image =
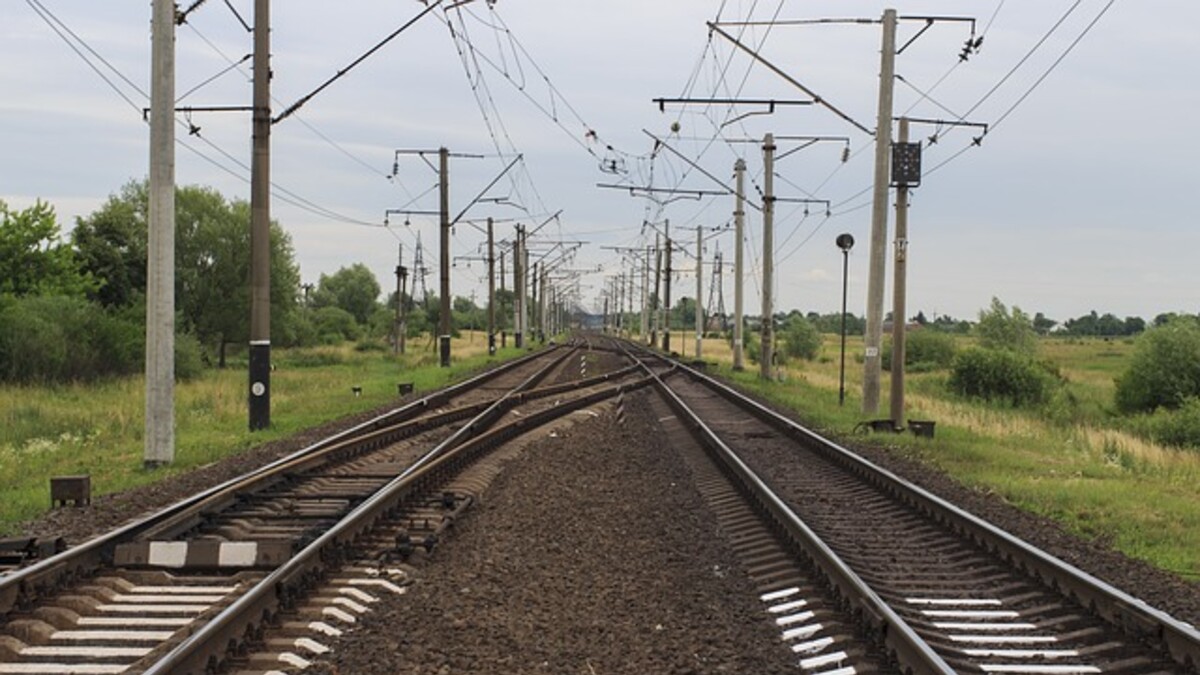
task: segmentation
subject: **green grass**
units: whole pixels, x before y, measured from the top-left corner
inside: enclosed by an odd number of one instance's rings
[[[490,362],[514,357],[522,353],[511,347],[490,360],[480,336],[469,336],[454,343],[455,360],[450,368],[439,368],[436,354],[423,343],[414,341],[408,353],[398,361],[390,353],[354,351],[353,345],[299,350],[277,350],[273,357],[279,369],[272,374],[272,427],[257,433],[248,432],[246,372],[242,369],[210,370],[196,380],[179,384],[176,390],[176,460],[168,467],[152,471],[143,468],[144,390],[140,376],[97,384],[48,387],[0,387],[0,533],[17,534],[20,523],[48,509],[50,476],[89,473],[94,495],[106,494],[157,481],[218,460],[261,443],[281,438],[325,422],[386,404],[397,399],[397,383],[413,381],[416,392],[428,391],[462,378]],[[353,386],[362,386],[362,397],[352,396]]]

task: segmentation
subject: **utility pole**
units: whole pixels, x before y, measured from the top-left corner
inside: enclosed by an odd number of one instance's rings
[[[251,309],[249,359],[249,427],[252,432],[270,427],[270,363],[271,353],[270,330],[270,136],[271,129],[270,86],[270,37],[269,0],[255,0],[255,10],[253,34],[253,125],[251,181]]]
[[[522,225],[518,224],[516,228],[515,239],[513,246],[513,292],[514,296],[513,307],[513,324],[514,346],[519,349],[523,347],[523,341],[521,321],[523,299],[521,288],[521,253]]]
[[[506,275],[504,259],[505,259],[503,248],[500,255],[500,272],[499,276],[501,289],[502,294],[505,291]],[[501,348],[507,348],[507,332],[501,328]]]
[[[645,250],[645,256],[643,260],[642,283],[642,306],[640,326],[640,339],[644,342],[649,334],[649,269],[650,263],[651,249],[648,245]]]
[[[735,314],[733,348],[733,368],[737,371],[744,370],[744,347],[743,330],[744,320],[743,287],[744,260],[743,253],[744,231],[744,184],[745,162],[740,157],[735,163],[735,186],[736,190],[734,215],[735,221],[735,295],[734,304]]]
[[[404,354],[402,341],[403,329],[403,282],[407,272],[403,266],[403,243],[398,244],[398,263],[395,269],[396,279],[395,335],[394,338],[394,355]]]
[[[889,180],[889,161],[895,65],[897,15],[895,9],[886,9],[882,19],[883,24],[877,122],[875,137],[875,166],[870,249],[865,345],[862,413],[873,414],[878,411],[881,385],[881,354],[884,284],[885,278]]]
[[[546,309],[547,309],[547,288],[548,274],[545,263],[542,263],[540,267],[540,276],[538,282],[538,306],[539,342],[545,343],[545,335],[548,328]]]
[[[488,337],[487,342],[489,355],[494,355],[496,351],[496,341],[495,284],[496,278],[494,244],[494,225],[492,217],[488,217],[487,222],[488,250],[488,277],[489,281],[488,312]]]
[[[695,318],[695,328],[696,332],[695,341],[696,350],[695,357],[698,361],[701,357],[703,332],[702,289],[703,277],[702,266],[702,250],[703,244],[702,231],[702,227],[698,225],[696,229],[697,231],[696,266],[696,295]]]
[[[650,346],[658,345],[658,333],[662,324],[660,307],[661,299],[660,291],[661,287],[662,250],[659,237],[656,233],[655,254],[655,280],[653,304],[653,315],[654,327],[651,332]]]
[[[398,340],[399,344],[399,350],[402,355],[406,353],[407,328],[407,307],[412,299],[408,289],[407,278],[408,280],[408,269],[402,265],[399,267],[400,279],[400,320]],[[408,301],[403,300],[408,295]]]
[[[893,321],[891,368],[891,389],[890,406],[891,418],[894,428],[900,428],[904,417],[905,358],[906,354],[906,287],[907,221],[909,184],[905,178],[898,178],[894,250]],[[901,117],[899,124],[898,142],[902,146],[909,142],[909,118]]]
[[[665,219],[664,224],[665,258],[664,301],[664,322],[662,348],[665,353],[670,354],[670,325],[671,291],[672,261],[672,244],[669,231],[669,219]]]
[[[151,469],[174,461],[174,408],[175,258],[175,206],[174,202],[175,156],[174,116],[175,94],[175,5],[171,0],[153,0],[153,13],[150,190],[148,245],[145,381],[144,465]]]
[[[773,221],[775,197],[773,191],[773,173],[775,144],[773,134],[767,132],[763,142],[764,164],[763,227],[763,276],[762,299],[762,341],[760,351],[760,376],[764,379],[772,379],[773,341],[774,336],[773,323],[773,301],[772,297],[773,279]]]
[[[439,350],[441,367],[449,367],[451,353],[451,324],[450,271],[450,226],[448,166],[449,153],[446,147],[441,147],[438,152],[439,160],[440,262],[440,295]]]

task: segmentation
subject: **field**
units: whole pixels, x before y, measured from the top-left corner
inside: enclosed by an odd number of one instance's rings
[[[1200,580],[1200,500],[1195,489],[1200,482],[1200,452],[1165,448],[1121,431],[1112,410],[1113,378],[1124,370],[1133,351],[1132,340],[1042,338],[1038,355],[1056,364],[1067,381],[1066,387],[1074,406],[1070,411],[1046,410],[1026,411],[961,399],[945,391],[946,371],[911,373],[906,378],[906,418],[935,421],[935,439],[919,439],[910,435],[887,436],[885,441],[899,452],[934,464],[967,485],[992,492],[1021,508],[1056,519],[1078,535],[1106,542],[1118,550],[1190,579]],[[747,363],[745,373],[733,373],[731,348],[724,340],[704,339],[701,357],[719,364],[721,373],[756,393],[795,410],[812,425],[835,437],[848,437],[865,417],[860,413],[862,366],[852,355],[863,353],[861,337],[848,339],[845,406],[838,407],[838,336],[825,334],[820,357],[815,362],[795,361],[780,368],[781,384],[768,385],[757,377],[757,364]],[[695,333],[672,334],[672,348],[691,359],[695,353]],[[890,382],[884,372],[879,418],[888,418]]]
[[[168,478],[179,472],[204,465],[257,444],[280,438],[340,417],[381,406],[397,399],[397,383],[413,382],[417,393],[437,388],[489,363],[483,334],[466,332],[452,343],[453,365],[447,369],[440,368],[429,340],[412,340],[405,356],[395,359],[389,351],[356,351],[354,345],[275,351],[273,357],[277,369],[272,375],[272,428],[255,434],[248,431],[245,363],[234,362],[227,370],[209,370],[199,379],[176,386],[176,461],[168,467],[152,471],[143,468],[144,393],[140,376],[93,385],[67,385],[56,387],[0,387],[0,533],[15,534],[19,524],[49,507],[49,476],[90,474],[94,496]],[[495,358],[511,358],[520,353],[510,346]],[[361,396],[352,395],[352,387],[361,387]]]

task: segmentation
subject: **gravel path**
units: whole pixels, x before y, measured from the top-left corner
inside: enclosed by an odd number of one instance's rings
[[[784,646],[694,488],[682,459],[663,443],[663,435],[646,406],[638,403],[645,392],[629,398],[624,425],[617,425],[612,412],[531,444],[520,458],[510,463],[482,500],[435,553],[418,568],[409,592],[374,610],[314,672],[347,674],[600,673],[796,673],[795,659]]]

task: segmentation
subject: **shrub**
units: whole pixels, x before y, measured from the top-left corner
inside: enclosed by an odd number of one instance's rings
[[[1151,439],[1159,444],[1184,448],[1200,449],[1200,398],[1190,398],[1178,408],[1173,410],[1161,408],[1150,414],[1138,416],[1131,421],[1130,426],[1135,433]]]
[[[130,374],[140,371],[143,363],[144,329],[134,322],[111,315],[99,306],[78,297],[54,296],[31,296],[10,301],[0,314],[0,379],[13,382],[45,382],[88,381],[106,376]]]
[[[823,338],[810,321],[797,313],[788,318],[783,327],[781,339],[781,351],[783,356],[787,358],[802,358],[810,361],[815,360],[819,353]]]
[[[953,361],[957,348],[953,335],[941,332],[923,329],[912,331],[906,334],[905,347],[905,365],[908,370],[915,372],[935,370],[949,367]],[[882,355],[882,369],[891,371],[892,345],[890,340],[884,343]]]
[[[1158,408],[1178,408],[1190,399],[1200,396],[1200,323],[1188,316],[1170,321],[1164,325],[1150,329],[1137,338],[1133,354],[1127,370],[1116,379],[1115,404],[1121,412],[1150,412]]]
[[[971,348],[961,352],[955,357],[947,385],[953,391],[964,396],[1005,403],[1015,406],[1038,404],[1048,402],[1057,380],[1043,365],[1030,358],[1011,351],[976,348]]]
[[[339,307],[328,306],[313,311],[313,320],[320,343],[325,344],[337,344],[347,340],[356,340],[361,335],[361,330],[353,315]]]
[[[174,373],[177,381],[184,381],[193,379],[201,375],[205,368],[202,344],[194,335],[188,333],[176,333],[174,347]]]

